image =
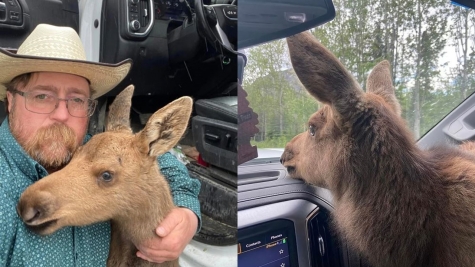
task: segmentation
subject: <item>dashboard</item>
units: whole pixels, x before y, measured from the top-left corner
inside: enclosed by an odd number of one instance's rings
[[[193,14],[192,4],[187,0],[121,0],[126,9],[127,17],[127,32],[130,37],[146,37],[150,32],[151,28],[156,20],[172,21],[183,22],[188,17],[191,22]]]
[[[105,96],[115,96],[120,88],[124,88],[132,82],[136,87],[134,94],[134,106],[139,107],[138,113],[149,113],[148,107],[153,110],[170,102],[180,96],[187,95],[197,99],[216,96],[227,90],[231,91],[236,83],[236,55],[230,53],[223,55],[231,58],[232,64],[224,65],[221,60],[222,52],[215,49],[207,49],[207,42],[198,28],[200,22],[190,4],[195,1],[173,0],[121,0],[117,1],[107,0],[104,4],[102,18],[97,27],[101,28],[99,61],[106,63],[116,63],[128,58],[132,59],[134,63],[127,78]]]
[[[301,181],[288,178],[285,168],[279,162],[281,151],[275,151],[276,157],[255,159],[240,165],[238,171],[238,267],[252,266],[257,267],[344,267],[351,266],[360,267],[367,266],[358,254],[354,253],[338,235],[333,227],[330,215],[334,208],[332,202],[332,195],[328,190],[306,184]],[[263,151],[259,151],[260,156]]]
[[[187,16],[185,13],[185,9],[187,8],[186,1],[188,0],[154,0],[155,14],[155,18],[157,19],[170,20],[182,20]],[[191,5],[193,4],[188,2],[188,5],[193,6]]]
[[[192,12],[191,7],[186,0],[125,0],[125,3],[127,15],[127,25],[128,23],[127,31],[129,35],[139,37],[148,35],[155,20],[166,20],[183,21],[188,15],[191,16]]]

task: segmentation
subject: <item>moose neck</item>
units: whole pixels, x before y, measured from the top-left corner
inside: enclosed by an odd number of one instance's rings
[[[140,177],[141,181],[147,181],[146,185],[141,188],[145,191],[141,196],[137,196],[137,205],[135,205],[126,211],[126,213],[119,217],[112,220],[117,227],[117,231],[120,231],[123,237],[132,238],[130,241],[135,244],[139,244],[156,236],[155,230],[159,224],[172,209],[174,206],[169,186],[164,177],[159,172],[157,167],[152,167],[150,172],[144,174]]]
[[[371,126],[354,128],[348,137],[346,151],[342,153],[350,156],[343,159],[341,163],[330,187],[338,201],[343,195],[363,201],[366,197],[371,198],[375,196],[393,194],[409,196],[425,190],[427,186],[431,184],[430,180],[437,175],[436,170],[437,168],[428,155],[417,147],[411,135],[405,128],[400,120],[396,119],[385,119],[389,122],[377,128]],[[379,119],[376,114],[366,114],[371,120]],[[368,118],[360,118],[355,121],[354,126],[360,122]]]

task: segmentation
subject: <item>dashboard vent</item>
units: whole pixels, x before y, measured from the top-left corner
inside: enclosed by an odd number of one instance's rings
[[[287,176],[287,172],[285,168],[279,163],[273,162],[254,162],[254,164],[242,164],[238,166],[238,185],[242,185],[267,182],[285,178]]]
[[[244,174],[239,174],[238,181],[238,185],[250,184],[253,183],[266,182],[274,180],[276,180],[281,176],[281,172],[277,171],[264,171],[260,172]]]
[[[148,0],[140,0],[139,5],[140,12],[141,16],[139,17],[139,21],[141,25],[141,27],[146,27],[148,24],[150,20],[150,12],[154,12],[149,8],[149,4]]]
[[[360,255],[349,248],[346,243],[340,241],[340,240],[334,233],[330,227],[331,225],[329,212],[319,207],[310,217],[307,223],[307,227],[309,236],[309,240],[311,264],[312,267],[341,267],[345,266],[358,267],[370,267]]]
[[[308,220],[307,229],[308,227],[311,262],[311,267],[337,267],[344,266],[342,262],[342,257],[337,239],[336,237],[332,235],[329,225],[329,217],[328,213],[321,209],[320,209]]]

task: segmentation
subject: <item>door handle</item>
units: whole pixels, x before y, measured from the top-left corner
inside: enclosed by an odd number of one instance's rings
[[[472,106],[469,110],[464,113],[455,120],[453,121],[446,127],[444,129],[445,134],[458,141],[465,141],[470,139],[475,136],[475,106]]]

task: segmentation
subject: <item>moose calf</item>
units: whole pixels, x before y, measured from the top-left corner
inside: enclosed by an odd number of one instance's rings
[[[375,267],[445,267],[449,266],[464,267],[475,266],[475,155],[473,145],[465,145],[465,149],[438,146],[425,152],[419,148],[402,118],[392,83],[389,64],[386,60],[378,64],[368,77],[366,94],[357,82],[339,61],[308,32],[288,38],[287,42],[293,67],[300,80],[310,94],[325,105],[310,117],[307,131],[296,136],[287,144],[281,160],[291,177],[302,179],[309,183],[328,188],[333,193],[335,208],[333,219],[339,233]]]
[[[137,250],[134,244],[139,244],[154,237],[157,226],[171,210],[174,206],[168,183],[161,174],[157,162],[157,156],[171,149],[180,139],[185,131],[192,109],[192,99],[188,97],[179,98],[153,114],[142,131],[134,135],[130,127],[129,116],[134,86],[129,86],[119,94],[111,105],[105,132],[94,136],[83,146],[79,148],[68,165],[62,169],[44,178],[27,188],[20,198],[17,208],[19,214],[30,229],[42,235],[50,234],[65,226],[81,226],[103,221],[111,220],[111,235],[110,250],[107,265],[113,267],[124,266],[150,266],[173,267],[178,266],[178,260],[157,264],[151,263],[136,257]]]

